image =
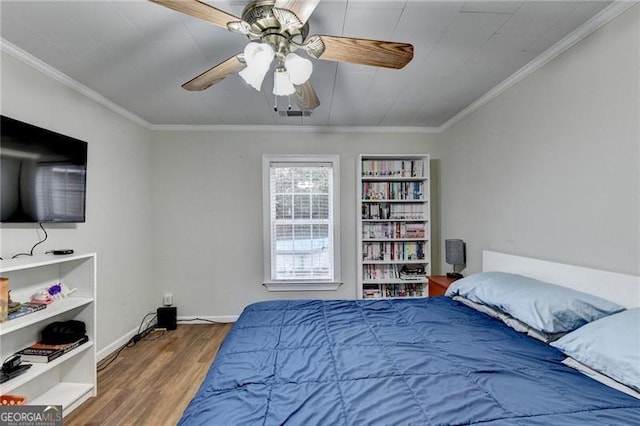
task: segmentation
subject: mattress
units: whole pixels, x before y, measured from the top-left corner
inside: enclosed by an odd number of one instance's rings
[[[277,424],[310,425],[447,425],[472,424],[501,425],[579,425],[596,424],[619,425],[640,424],[640,400],[603,385],[561,363],[565,357],[556,349],[511,329],[499,321],[445,297],[420,299],[305,301],[276,301],[256,303],[247,307],[225,339],[203,383],[181,418],[179,425],[273,425]]]

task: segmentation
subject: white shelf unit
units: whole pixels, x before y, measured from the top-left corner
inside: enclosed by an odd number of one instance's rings
[[[357,204],[357,298],[427,297],[427,277],[431,272],[430,173],[430,158],[428,154],[415,155],[385,154],[361,154],[358,161]]]
[[[73,319],[83,321],[87,327],[88,342],[48,363],[33,363],[31,368],[24,373],[0,385],[0,395],[13,394],[25,396],[27,405],[62,405],[65,416],[89,398],[96,395],[97,385],[95,338],[96,322],[96,265],[97,257],[95,253],[58,256],[52,255],[41,255],[0,261],[0,276],[8,278],[12,301],[27,302],[36,291],[60,282],[72,289],[76,289],[69,297],[56,300],[44,309],[18,318],[0,323],[0,355],[3,361],[12,354],[40,340],[40,331],[47,325],[53,322]]]

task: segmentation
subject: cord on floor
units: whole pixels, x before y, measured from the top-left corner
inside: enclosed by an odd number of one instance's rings
[[[135,346],[140,341],[149,335],[156,327],[156,322],[155,322],[157,315],[154,311],[146,314],[143,318],[138,328],[138,332],[134,335],[123,345],[97,364],[97,371],[99,372],[105,369],[115,361],[123,350]],[[154,316],[147,323],[145,328],[143,330],[144,321],[150,316]],[[155,341],[157,339],[150,339]],[[162,337],[163,333],[160,337]]]

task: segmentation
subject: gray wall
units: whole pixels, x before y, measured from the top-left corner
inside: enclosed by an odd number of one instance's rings
[[[456,237],[466,239],[468,246],[468,273],[480,270],[482,248],[625,273],[640,275],[640,175],[639,83],[640,43],[640,6],[636,6],[593,34],[440,136],[443,148],[442,169],[442,238]]]
[[[437,144],[431,134],[392,134],[273,132],[163,132],[153,134],[153,175],[154,280],[158,287],[158,302],[164,293],[173,293],[179,316],[206,315],[222,316],[239,314],[246,305],[259,300],[291,298],[356,298],[356,260],[356,161],[359,153],[430,153],[434,159],[439,158]],[[263,286],[262,175],[261,166],[262,154],[339,154],[341,164],[341,243],[343,284],[338,291],[314,292],[268,292]],[[436,197],[438,161],[432,161]]]
[[[358,153],[432,153],[432,175],[434,272],[448,270],[440,254],[444,238],[461,238],[468,242],[468,273],[480,270],[482,248],[640,275],[640,187],[639,108],[640,5],[630,10],[441,135],[426,134],[255,132],[150,132],[3,53],[2,57],[2,113],[89,142],[88,221],[84,225],[50,225],[50,240],[37,250],[65,247],[98,252],[98,351],[136,327],[142,315],[160,304],[163,293],[173,293],[181,316],[236,316],[246,304],[260,300],[289,297],[353,298],[355,294],[356,161]],[[341,162],[342,287],[336,292],[268,293],[262,286],[262,237],[261,158],[264,153],[340,154]],[[0,230],[0,254],[4,257],[29,249],[40,237],[34,225],[1,225]]]
[[[156,305],[152,302],[151,259],[150,132],[56,81],[7,54],[2,53],[2,114],[89,142],[88,153],[86,223],[70,225],[54,224],[44,226],[49,235],[48,240],[36,248],[35,253],[39,254],[54,248],[72,248],[78,252],[98,252],[97,351],[101,350],[136,327],[144,314]],[[6,259],[17,253],[28,251],[42,236],[37,224],[1,224],[0,229],[0,255]]]

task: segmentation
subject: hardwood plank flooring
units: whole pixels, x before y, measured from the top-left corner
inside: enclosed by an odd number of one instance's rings
[[[122,351],[116,360],[109,366],[98,374],[98,396],[90,399],[64,419],[65,426],[89,425],[125,425],[148,426],[175,425],[200,385],[224,338],[233,324],[179,324],[177,330],[162,332],[153,332],[135,345]]]

